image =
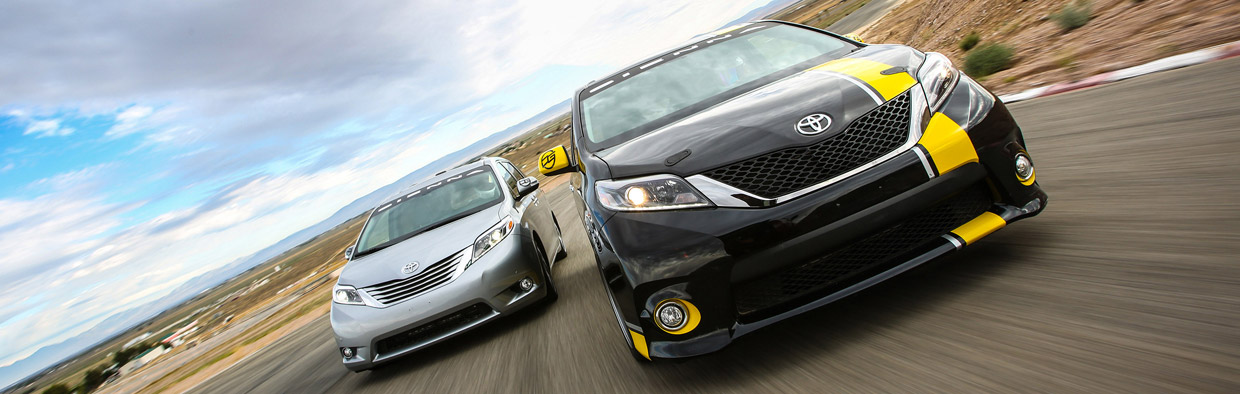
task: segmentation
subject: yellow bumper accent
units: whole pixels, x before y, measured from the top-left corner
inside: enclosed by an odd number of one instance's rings
[[[971,244],[984,237],[1003,227],[1007,224],[1005,220],[997,214],[990,212],[986,212],[952,231],[951,232],[965,241],[966,245]]]
[[[978,156],[968,134],[964,129],[942,113],[934,113],[926,129],[919,142],[926,149],[930,156],[938,174],[944,174],[968,163],[978,161]]]
[[[886,70],[891,69],[893,66],[865,59],[847,58],[828,62],[810,69],[837,72],[854,77],[868,84],[883,96],[884,100],[890,100],[916,84],[916,79],[906,72],[901,72],[889,75],[881,74]]]
[[[645,339],[643,335],[634,331],[629,330],[634,345],[636,350],[644,357],[649,360],[648,346]]]

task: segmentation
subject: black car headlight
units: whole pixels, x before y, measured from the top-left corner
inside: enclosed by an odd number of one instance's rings
[[[941,53],[928,52],[918,72],[918,78],[928,100],[928,106],[933,111],[938,111],[956,85],[959,78],[959,71],[953,67],[950,60]]]
[[[511,217],[505,217],[504,219],[478,237],[473,244],[471,254],[472,256],[470,262],[471,264],[493,248],[511,233],[515,225]]]
[[[346,285],[341,285],[337,284],[332,291],[333,296],[332,298],[335,303],[346,305],[366,305],[359,292],[354,287]]]
[[[595,186],[601,204],[609,209],[617,211],[650,211],[695,208],[714,206],[709,200],[683,179],[674,175],[668,174],[621,180],[598,181]]]

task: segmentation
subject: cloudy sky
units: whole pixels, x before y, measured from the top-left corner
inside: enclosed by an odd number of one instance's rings
[[[768,0],[484,1],[357,1],[324,3],[297,1],[16,1],[0,3],[0,196],[0,275],[10,285],[0,288],[0,367],[8,366],[43,347],[86,330],[112,314],[166,295],[183,281],[250,254],[326,217],[351,201],[473,141],[517,123],[569,97],[576,87],[647,55],[716,28],[763,4]]]

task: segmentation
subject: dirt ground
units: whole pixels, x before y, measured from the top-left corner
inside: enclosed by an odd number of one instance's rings
[[[299,329],[329,312],[330,304],[321,302],[315,309],[268,333],[256,341],[238,348],[230,355],[218,361],[181,381],[173,383],[165,387],[149,387],[143,392],[162,392],[181,393],[186,391],[224,370],[239,362],[290,333]],[[299,304],[295,304],[289,308],[295,308]],[[322,291],[320,288],[315,291]]]
[[[1002,43],[1011,46],[1016,54],[1013,67],[982,79],[982,83],[1000,95],[1054,83],[1070,82],[1101,73],[1137,65],[1164,57],[1240,40],[1240,0],[1092,0],[1091,20],[1082,27],[1065,32],[1048,16],[1073,0],[1040,1],[994,0],[908,0],[877,22],[858,32],[867,42],[906,44],[924,50],[944,53],[960,66],[966,53],[957,46],[966,34],[976,31],[982,37],[981,44]]]

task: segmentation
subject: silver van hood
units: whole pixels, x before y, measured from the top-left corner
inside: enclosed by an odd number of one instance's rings
[[[478,236],[496,224],[501,218],[503,202],[470,215],[425,232],[375,252],[364,255],[347,263],[340,276],[338,283],[360,288],[396,279],[401,279],[415,275],[438,261],[452,256],[471,246]],[[402,273],[403,267],[410,262],[418,262],[417,267],[412,273]]]

